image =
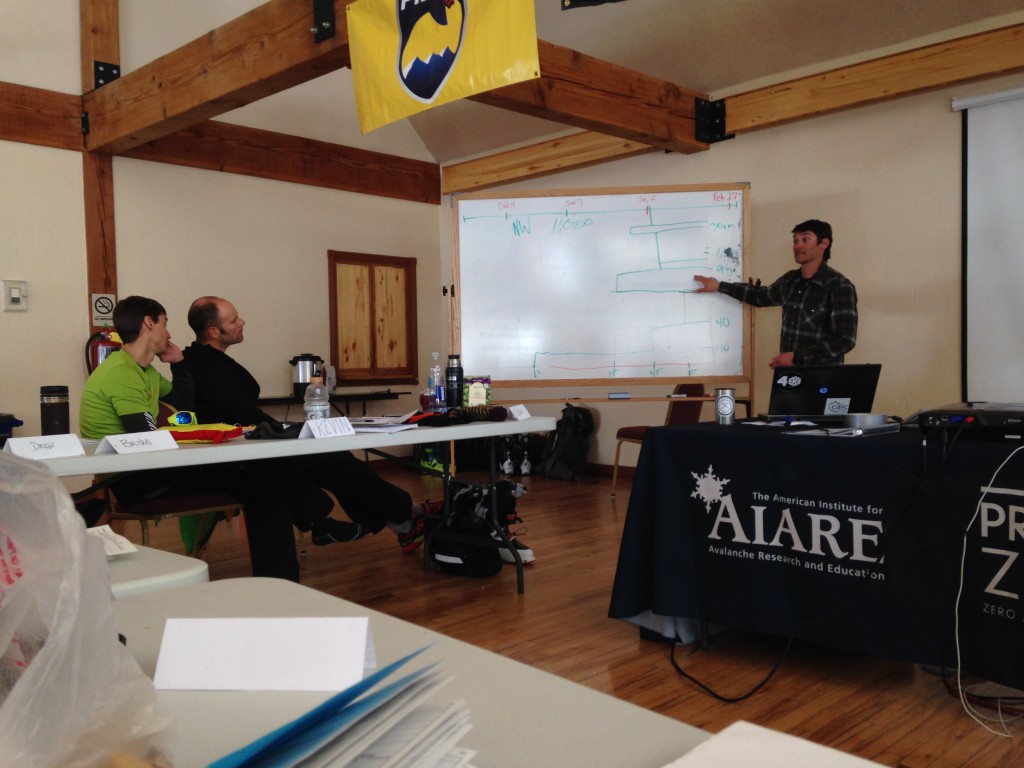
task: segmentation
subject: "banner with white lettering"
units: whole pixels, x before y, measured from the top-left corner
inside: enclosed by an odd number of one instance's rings
[[[770,427],[701,425],[651,429],[646,437],[634,479],[609,615],[632,620],[647,614],[702,620],[740,630],[796,637],[845,651],[931,664],[956,665],[959,647],[962,667],[996,682],[1024,688],[1024,452],[1005,442],[962,440],[951,449],[934,440],[923,446],[917,430],[853,439],[822,436],[793,439]]]

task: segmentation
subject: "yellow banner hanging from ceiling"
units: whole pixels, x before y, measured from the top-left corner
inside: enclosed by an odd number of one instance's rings
[[[446,103],[503,86],[540,77],[533,0],[359,0],[346,6],[352,71],[359,122],[363,133],[437,105]]]

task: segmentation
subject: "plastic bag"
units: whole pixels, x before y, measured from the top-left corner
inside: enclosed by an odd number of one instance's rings
[[[100,542],[87,536],[82,519],[64,487],[44,465],[0,453],[0,757],[5,768],[107,766],[136,760],[133,764],[168,765],[166,745],[170,721],[155,714],[156,691],[116,632],[108,565]]]

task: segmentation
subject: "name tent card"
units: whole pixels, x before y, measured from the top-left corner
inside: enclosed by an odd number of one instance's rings
[[[62,434],[32,437],[9,437],[4,446],[4,451],[19,457],[29,459],[44,459],[75,456],[82,456],[85,452],[80,440],[76,434]]]
[[[169,618],[166,622],[154,677],[155,687],[159,690],[339,691],[361,681],[365,670],[377,666],[368,617],[313,617],[225,618]]]
[[[509,417],[513,420],[524,420],[530,418],[530,414],[525,405],[520,404],[510,406],[507,410]]]
[[[327,438],[351,435],[355,434],[355,430],[347,417],[342,416],[325,419],[317,419],[307,420],[300,431],[299,438]]]
[[[170,432],[165,430],[150,431],[107,436],[100,441],[96,449],[96,454],[107,454],[111,453],[124,454],[141,453],[179,448]]]

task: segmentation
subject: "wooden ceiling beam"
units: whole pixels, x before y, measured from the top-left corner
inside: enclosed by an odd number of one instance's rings
[[[345,7],[350,0],[335,0],[338,34],[321,44],[313,41],[309,0],[272,0],[169,54],[83,97],[92,124],[85,147],[105,152],[122,152],[204,121],[211,117],[349,64]],[[475,101],[584,129],[588,132],[451,166],[442,171],[445,192],[491,185],[573,168],[644,151],[639,145],[687,153],[707,150],[709,145],[695,138],[694,99],[705,95],[538,40],[541,78],[477,95]],[[726,131],[735,134],[954,84],[1024,70],[1024,24],[945,42],[726,98]],[[12,104],[0,100],[0,131],[35,144],[69,139],[35,135],[27,125],[45,119],[45,110],[57,108],[52,93],[40,103],[40,93],[17,89],[42,110],[32,119],[19,109],[12,128]],[[184,152],[185,139],[195,140],[203,131],[177,137],[173,145]],[[216,142],[193,153],[207,156]]]
[[[350,64],[345,8],[350,0],[334,0],[337,17],[335,37],[316,44],[311,33],[312,16],[309,0],[273,0],[102,87],[87,92],[83,100],[91,128],[85,143],[90,151],[120,153]],[[703,94],[539,40],[541,78],[475,96],[479,101],[526,114],[670,150],[687,153],[706,150],[708,145],[695,139],[694,100]]]
[[[84,306],[93,332],[100,330],[93,322],[93,296],[97,294],[118,294],[113,158],[110,154],[82,152],[87,287]],[[82,92],[87,93],[95,87],[100,62],[112,68],[103,67],[104,80],[120,68],[119,21],[119,0],[80,0],[80,43]]]
[[[736,134],[956,84],[1024,71],[1024,24],[961,38],[751,91],[726,98],[726,132]],[[581,133],[570,137],[442,167],[442,181],[444,193],[464,191],[571,169],[634,154],[628,142],[617,148],[614,142],[604,144],[609,137],[593,133]],[[569,144],[604,146],[606,154],[600,157],[577,151]]]
[[[469,97],[481,103],[664,149],[688,154],[707,150],[709,145],[695,138],[695,100],[707,95],[600,60],[575,51],[538,40],[538,48],[541,74],[539,78],[503,87]]]
[[[81,97],[12,83],[0,82],[0,140],[14,141],[55,148],[81,151],[83,147],[81,123]]]
[[[440,204],[440,167],[435,164],[217,121],[208,121],[122,153],[127,157],[290,182],[424,203]]]
[[[767,87],[726,98],[726,132],[733,134],[780,124],[966,82],[1024,71],[1024,25],[1017,25],[935,44]]]
[[[193,41],[83,96],[83,107],[89,115],[90,127],[85,146],[90,150],[117,154],[349,65],[349,50],[345,8],[351,0],[334,0],[337,34],[319,43],[314,40],[312,3],[307,0],[271,0]]]
[[[593,132],[585,131],[468,161],[444,166],[441,170],[441,192],[447,194],[476,190],[521,180],[660,150],[647,144]]]

